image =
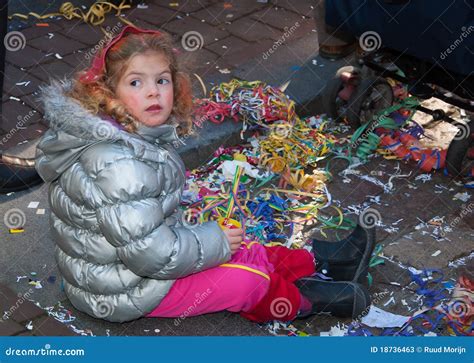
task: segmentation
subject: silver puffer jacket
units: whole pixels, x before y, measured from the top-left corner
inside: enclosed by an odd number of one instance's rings
[[[191,228],[182,225],[178,207],[185,179],[184,165],[170,143],[178,140],[174,126],[164,125],[153,128],[140,127],[136,135],[121,130],[113,121],[107,121],[88,112],[79,103],[64,94],[71,86],[71,82],[56,82],[42,90],[45,117],[51,125],[37,147],[36,168],[41,177],[50,184],[49,193],[52,233],[56,244],[55,255],[63,280],[66,294],[76,308],[93,316],[116,322],[128,321],[145,315],[153,310],[166,295],[176,279],[216,266],[230,260],[230,250],[225,235],[215,221]]]

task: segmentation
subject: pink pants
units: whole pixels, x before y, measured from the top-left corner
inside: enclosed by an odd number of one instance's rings
[[[299,277],[311,275],[314,271],[314,256],[305,250],[291,250],[281,247],[268,248],[254,242],[248,244],[244,244],[232,257],[230,261],[221,265],[177,280],[161,303],[150,313],[145,317],[163,317],[182,318],[226,310],[233,312],[251,312],[268,294],[273,296],[272,290],[276,290],[271,285],[271,275],[273,286],[277,273],[285,277],[279,279],[278,285],[292,285],[292,296],[285,296],[292,300],[299,303],[299,293],[292,283]],[[285,261],[279,260],[287,260],[292,262],[285,265]],[[295,315],[296,311],[290,314]],[[276,287],[280,291],[280,286]],[[248,318],[252,318],[244,314]]]

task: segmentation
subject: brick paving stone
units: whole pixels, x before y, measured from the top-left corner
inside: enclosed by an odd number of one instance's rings
[[[32,40],[38,37],[47,35],[49,33],[53,33],[62,29],[55,23],[49,21],[48,26],[44,27],[35,26],[35,25],[21,30],[21,33],[26,36],[27,41]]]
[[[74,31],[79,25],[85,24],[83,20],[77,19],[69,20],[65,18],[60,18],[54,21],[54,24],[59,26],[63,30],[59,32],[62,33],[69,38],[75,39],[74,35]],[[119,22],[119,17],[116,17],[114,12],[110,12],[104,19],[102,23],[96,27],[102,27],[105,29],[107,26],[112,27]]]
[[[0,309],[3,317],[3,312],[9,312],[8,316],[8,320],[14,321],[20,323],[31,320],[44,314],[45,314],[45,311],[39,308],[30,301],[26,299],[28,296],[27,294],[19,296],[19,295],[9,288],[3,285],[0,285]]]
[[[75,68],[66,63],[61,60],[58,60],[53,62],[45,64],[40,64],[35,67],[28,70],[29,73],[35,76],[44,82],[49,83],[49,79],[61,79],[65,77],[65,76],[69,77],[74,74]]]
[[[230,10],[223,7],[223,4],[217,4],[211,7],[203,9],[197,12],[192,14],[191,16],[199,21],[205,20],[205,22],[214,26],[219,25],[227,21],[232,21],[237,18]]]
[[[260,11],[251,15],[251,18],[272,26],[281,30],[285,30],[285,27],[289,28],[295,25],[296,21],[301,22],[302,16],[287,10],[283,8],[269,8]]]
[[[221,39],[228,35],[227,32],[218,28],[202,22],[190,17],[186,17],[182,19],[175,20],[164,25],[163,28],[170,33],[175,34],[181,36],[187,32],[191,31],[195,31],[201,34],[203,38],[204,42],[204,46],[208,45],[214,42],[216,38]]]
[[[76,40],[69,38],[65,36],[60,33],[55,33],[51,39],[47,36],[37,37],[39,38],[34,39],[27,44],[46,53],[57,53],[61,56],[63,56],[71,53],[78,49],[87,48],[87,45]],[[75,35],[71,35],[72,37]]]
[[[254,0],[237,0],[233,1],[220,2],[192,14],[192,16],[199,20],[199,21],[203,19],[208,23],[214,25],[218,25],[227,21],[233,21],[243,16],[259,10],[269,5],[261,3]]]
[[[194,1],[190,0],[180,1],[156,0],[151,0],[146,3],[151,4],[158,5],[173,11],[177,13],[179,12],[184,13],[190,13],[198,11],[215,3],[218,0],[204,0]],[[177,3],[179,6],[172,6],[173,3]]]
[[[34,48],[30,47],[27,41],[27,44],[24,49],[17,51],[6,51],[6,62],[10,63],[18,67],[28,68],[42,62],[49,61],[47,60],[51,59],[46,57],[46,53]]]
[[[317,40],[316,25],[314,19],[309,18],[297,20],[298,25],[294,25],[289,27],[283,32],[281,34],[283,37],[285,32],[287,33],[286,37],[287,37],[285,42],[289,45],[289,42],[301,38],[310,34],[314,34],[315,43],[315,47],[317,44]]]
[[[79,41],[84,44],[91,46],[97,44],[100,40],[104,38],[104,34],[100,27],[91,25],[87,23],[83,23],[74,27],[71,31],[66,34],[67,37],[72,38]]]
[[[6,102],[10,97],[10,95],[4,88],[2,95],[2,103]]]
[[[105,35],[104,31],[111,32],[114,34],[118,34],[122,28],[127,25],[119,19],[122,19],[109,14],[100,25],[92,25],[88,23],[81,21],[75,23],[71,22],[69,27],[61,32],[61,34],[68,38],[76,40],[86,45],[86,49],[92,45],[94,45],[100,41],[101,39],[105,39]]]
[[[249,43],[242,40],[234,36],[230,36],[215,42],[208,46],[206,48],[222,56],[225,54],[237,52],[246,47]]]
[[[127,19],[139,19],[143,20],[152,25],[156,28],[161,28],[161,25],[167,23],[176,19],[177,13],[166,8],[162,7],[152,4],[148,4],[148,9],[135,9],[131,14],[127,12]]]
[[[9,132],[14,129],[18,130],[18,126],[25,127],[29,125],[37,122],[41,117],[41,115],[33,110],[29,106],[18,101],[10,100],[2,104],[2,121],[0,122],[0,126],[4,131]]]
[[[236,1],[232,1],[220,2],[192,14],[192,16],[200,21],[203,19],[208,23],[213,25],[217,25],[238,19],[247,14],[250,14],[263,8],[268,5],[252,0],[240,0]]]
[[[0,323],[0,336],[7,336],[20,335],[19,333],[23,332],[25,329],[25,327],[9,319],[5,321],[1,320]]]
[[[39,92],[37,92],[30,95],[21,96],[20,98],[22,102],[23,102],[28,106],[40,113],[42,116],[44,113],[43,106],[39,99],[38,100]]]
[[[265,39],[258,42],[253,42],[242,48],[242,49],[231,52],[223,56],[222,60],[228,63],[234,67],[238,67],[249,61],[254,59],[259,58],[263,61],[263,53],[267,51],[274,45],[274,41],[269,39]]]
[[[21,132],[11,133],[0,136],[0,150],[7,150],[27,140],[33,140],[38,138],[42,136],[47,129],[47,127],[39,122],[29,126],[21,130]]]
[[[33,335],[38,336],[74,336],[78,335],[62,323],[51,317],[47,316],[48,317],[43,317],[33,322]]]
[[[75,69],[79,70],[85,68],[89,66],[92,59],[98,51],[91,52],[92,47],[89,50],[85,51],[86,50],[77,51],[64,57],[63,56],[62,62],[63,61],[71,66]]]
[[[127,16],[127,20],[131,21],[136,27],[143,29],[158,30],[163,31],[165,30],[161,28],[161,24],[153,25],[146,21],[138,18],[128,17]]]
[[[263,39],[276,39],[281,36],[281,31],[278,30],[248,17],[246,17],[225,25],[225,29],[232,34],[248,41],[259,41]]]
[[[306,17],[313,18],[317,2],[322,0],[316,0],[318,1],[312,0],[273,0],[272,3],[278,7],[282,7],[286,9],[300,14]]]
[[[180,55],[180,59],[184,64],[185,68],[190,72],[195,72],[199,69],[207,68],[213,66],[216,61],[219,57],[219,56],[203,48],[194,52],[190,52],[182,51]]]
[[[38,87],[42,82],[42,81],[35,77],[27,73],[21,71],[17,68],[11,65],[7,64],[5,67],[4,80],[3,91],[7,93],[16,97],[33,93],[33,92],[37,91]],[[26,85],[17,85],[17,83],[21,83],[23,82],[30,82]]]

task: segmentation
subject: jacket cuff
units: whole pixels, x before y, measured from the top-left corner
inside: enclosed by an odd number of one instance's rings
[[[228,240],[222,229],[220,227],[215,221],[210,221],[192,228],[185,228],[195,236],[201,253],[201,257],[196,269],[198,272],[209,268],[216,267],[221,264],[227,262],[231,257],[231,252]]]

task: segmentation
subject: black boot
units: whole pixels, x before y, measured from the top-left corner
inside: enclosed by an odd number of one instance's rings
[[[312,277],[305,277],[294,282],[299,289],[300,293],[308,299],[312,303],[312,307],[311,311],[305,312],[300,312],[296,317],[303,318],[310,315],[321,313],[329,313],[334,316],[343,317],[360,318],[364,312],[368,312],[368,308],[371,303],[370,296],[366,288],[360,284],[354,282],[332,281],[327,281]]]
[[[362,226],[358,225],[349,236],[342,240],[335,242],[322,241],[314,239],[312,240],[313,252],[315,256],[317,272],[321,272],[337,281],[349,281],[363,283],[367,282],[368,265],[375,246],[375,227],[366,230]]]

